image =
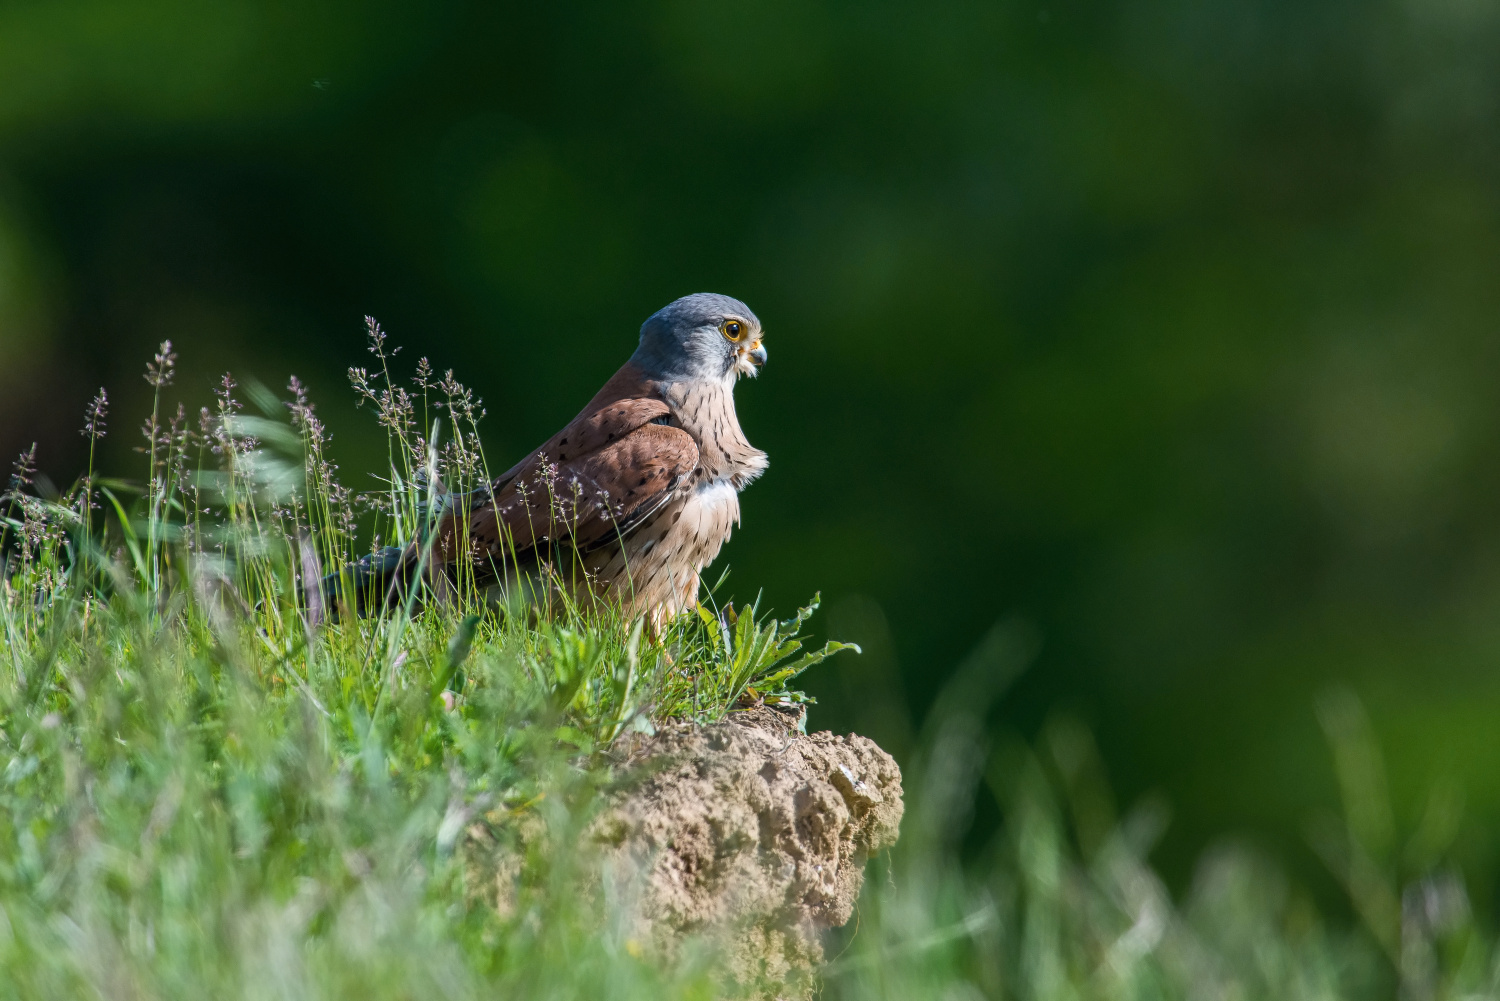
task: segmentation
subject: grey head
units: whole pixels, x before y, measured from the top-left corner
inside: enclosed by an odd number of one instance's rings
[[[712,380],[732,382],[740,375],[755,376],[767,358],[760,322],[745,304],[729,296],[711,293],[696,293],[676,300],[648,318],[642,326],[639,346],[632,358],[649,376],[669,381]]]

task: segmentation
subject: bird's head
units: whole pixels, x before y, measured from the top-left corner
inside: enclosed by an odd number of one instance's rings
[[[731,381],[741,375],[755,376],[767,358],[760,322],[745,304],[731,297],[712,293],[698,293],[678,299],[651,316],[643,325],[635,360],[652,376],[670,380],[707,379]]]

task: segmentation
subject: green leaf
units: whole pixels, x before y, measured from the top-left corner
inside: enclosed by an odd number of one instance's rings
[[[146,562],[139,546],[139,538],[129,518],[119,500],[111,490],[101,486],[101,493],[109,500],[115,511],[125,537],[126,545],[130,553],[137,573],[141,580],[146,580],[148,576]]]
[[[755,679],[754,684],[761,688],[773,688],[800,675],[811,667],[844,650],[851,650],[856,653],[863,653],[858,644],[835,641],[828,641],[821,650],[806,654],[792,663],[778,668],[773,672]]]
[[[443,672],[436,680],[432,693],[433,698],[439,697],[444,690],[448,688],[459,675],[463,664],[471,650],[480,616],[471,614],[462,619],[448,645],[446,662]]]
[[[480,619],[479,615],[470,614],[463,618],[449,644],[447,649],[448,667],[450,674],[457,671],[467,657],[471,649],[476,629]]]

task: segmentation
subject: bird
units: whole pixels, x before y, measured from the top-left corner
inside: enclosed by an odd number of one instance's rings
[[[420,571],[441,592],[457,578],[457,568],[467,560],[477,582],[502,591],[523,581],[534,587],[541,573],[580,596],[617,604],[627,616],[646,618],[654,630],[697,603],[701,575],[740,523],[739,493],[768,469],[768,455],[748,442],[737,417],[733,394],[738,378],[757,376],[768,359],[761,320],[741,301],[723,294],[697,293],[674,300],[643,322],[635,352],[568,424],[477,493],[446,497],[425,558],[415,543],[374,554],[357,563],[352,576],[357,610],[363,612],[371,599],[388,601],[408,588]]]

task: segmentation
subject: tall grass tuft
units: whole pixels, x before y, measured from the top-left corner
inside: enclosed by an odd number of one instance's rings
[[[611,607],[571,600],[560,586],[497,602],[464,559],[443,595],[414,593],[361,619],[324,607],[323,579],[382,546],[429,547],[437,512],[464,504],[491,476],[478,431],[485,409],[467,388],[422,360],[406,386],[393,377],[396,352],[374,320],[367,321],[371,365],[350,370],[351,385],[387,432],[388,463],[377,490],[358,494],[341,484],[325,427],[296,377],[282,395],[224,376],[210,406],[193,415],[169,402],[177,356],[165,342],[147,367],[153,406],[142,428],[143,481],[112,479],[95,469],[95,446],[113,429],[103,389],[84,417],[91,455],[84,475],[60,496],[37,495],[35,448],[18,459],[0,501],[0,618],[6,643],[0,682],[0,997],[712,998],[725,989],[709,947],[688,948],[670,965],[642,952],[602,894],[588,835],[591,815],[616,782],[606,750],[622,735],[674,720],[715,721],[744,701],[805,699],[788,686],[840,644],[804,652],[799,636],[817,601],[783,621],[705,590],[702,607],[654,632]],[[1444,853],[1455,806],[1441,804],[1403,855],[1383,803],[1378,757],[1356,701],[1335,694],[1321,708],[1347,795],[1345,818],[1320,821],[1314,840],[1349,889],[1359,927],[1329,925],[1267,860],[1237,848],[1210,855],[1186,900],[1174,901],[1147,861],[1163,815],[1149,805],[1116,819],[1086,730],[1060,720],[1037,743],[986,748],[982,713],[1028,656],[1025,632],[1005,627],[982,648],[938,705],[906,781],[914,799],[901,846],[868,884],[858,920],[831,946],[825,997],[1230,998],[1497,996],[1496,954]],[[1003,831],[981,863],[960,863],[956,836],[981,785],[1005,804]]]
[[[7,643],[0,683],[0,752],[8,762],[0,794],[0,965],[18,996],[228,996],[232,994],[409,996],[437,988],[457,997],[508,988],[529,997],[590,991],[624,998],[664,988],[705,996],[718,981],[703,963],[665,971],[596,933],[601,927],[581,832],[610,775],[605,751],[624,731],[650,731],[665,719],[717,720],[743,699],[801,700],[786,684],[841,645],[804,653],[797,635],[817,601],[785,622],[705,593],[703,610],[653,633],[611,606],[570,601],[564,588],[536,588],[541,604],[496,603],[463,563],[440,599],[417,591],[363,619],[325,609],[322,580],[379,546],[424,546],[444,505],[462,504],[490,478],[478,431],[484,407],[450,372],[438,377],[424,358],[409,389],[396,383],[385,332],[367,322],[374,367],[351,369],[352,386],[387,432],[389,464],[377,490],[358,494],[342,485],[316,408],[295,376],[282,396],[225,375],[196,419],[167,404],[177,357],[165,342],[146,369],[153,407],[142,428],[145,479],[136,483],[98,475],[93,449],[110,430],[104,390],[84,418],[91,458],[84,476],[60,497],[34,494],[35,449],[18,460],[0,504],[0,615]],[[479,864],[471,845],[483,842],[487,858],[509,843],[521,861],[509,879]]]

